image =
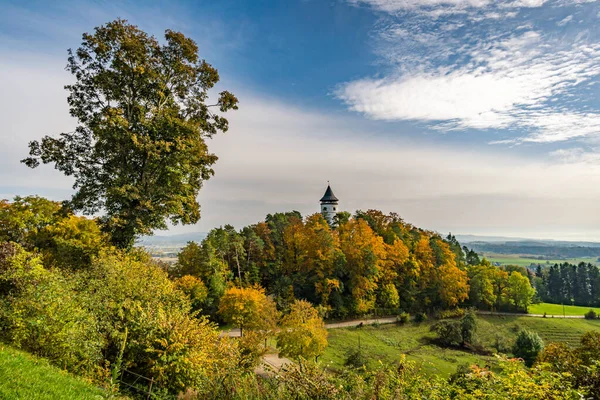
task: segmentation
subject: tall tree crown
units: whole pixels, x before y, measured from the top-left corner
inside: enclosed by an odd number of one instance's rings
[[[216,155],[209,153],[205,139],[228,129],[228,120],[212,111],[213,106],[222,112],[237,108],[238,100],[231,92],[222,91],[214,104],[208,105],[209,92],[219,80],[218,71],[199,57],[196,42],[180,33],[166,30],[164,44],[124,20],[118,19],[95,29],[93,34],[84,34],[81,46],[75,51],[69,50],[67,69],[75,78],[75,83],[67,85],[70,114],[79,121],[75,131],[61,134],[58,138],[48,136],[30,143],[30,156],[22,161],[33,169],[41,163],[53,163],[56,169],[75,178],[74,187],[76,191],[70,202],[72,208],[88,214],[103,212],[102,223],[104,230],[111,233],[114,243],[121,247],[129,247],[137,235],[150,233],[155,229],[166,229],[167,222],[188,224],[197,222],[200,217],[200,207],[196,199],[203,182],[215,174],[211,167],[217,160]]]

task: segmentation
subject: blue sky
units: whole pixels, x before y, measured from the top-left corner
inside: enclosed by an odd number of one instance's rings
[[[329,179],[345,210],[376,208],[396,212],[414,224],[444,232],[491,234],[600,240],[600,91],[600,5],[598,1],[574,0],[363,0],[199,1],[0,1],[0,107],[0,197],[37,193],[58,199],[71,195],[70,182],[47,166],[33,172],[18,163],[31,139],[72,129],[75,123],[68,115],[63,85],[71,79],[64,70],[67,48],[79,45],[81,34],[115,18],[125,18],[160,38],[165,29],[180,30],[198,42],[202,56],[220,70],[221,85],[240,96],[240,110],[230,116],[232,130],[209,144],[219,157],[215,177],[208,182],[199,198],[204,216],[197,226],[172,228],[171,232],[206,230],[226,222],[239,226],[260,220],[269,212],[297,209],[306,214],[318,211],[317,201]]]

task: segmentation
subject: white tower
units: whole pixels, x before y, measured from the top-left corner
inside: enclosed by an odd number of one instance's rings
[[[330,225],[333,221],[333,217],[337,214],[338,210],[338,202],[339,202],[338,198],[334,195],[332,190],[329,184],[324,195],[320,200],[321,208],[321,212],[324,217]]]

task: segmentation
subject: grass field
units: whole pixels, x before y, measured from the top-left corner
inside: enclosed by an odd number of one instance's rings
[[[415,324],[411,323],[404,326],[387,325],[329,330],[329,345],[321,359],[326,364],[334,370],[343,366],[348,351],[357,349],[360,341],[360,348],[369,359],[368,366],[373,368],[379,361],[392,363],[398,360],[401,354],[405,354],[408,360],[416,361],[426,373],[447,376],[454,372],[459,364],[495,365],[495,358],[473,354],[467,351],[440,348],[433,343],[434,335],[429,330],[430,323]],[[600,322],[580,319],[539,318],[503,316],[478,316],[478,341],[487,348],[508,352],[519,330],[523,328],[537,332],[545,342],[562,342],[574,346],[578,344],[581,337],[585,332],[592,330],[600,331]]]
[[[544,312],[548,315],[563,316],[563,314],[569,316],[582,316],[586,313],[592,308],[597,314],[600,314],[600,308],[565,305],[563,310],[563,305],[558,304],[542,303],[539,304],[534,304],[529,306],[528,311],[531,314],[544,314]]]
[[[514,255],[490,253],[484,253],[481,255],[491,262],[496,263],[496,262],[502,265],[516,265],[528,267],[533,263],[534,264],[550,265],[559,264],[566,262],[573,264],[578,264],[581,262],[589,263],[598,265],[597,257],[589,258],[553,259],[555,260],[542,260],[534,258],[528,258],[524,255]]]
[[[16,350],[0,343],[0,399],[7,400],[43,400],[104,399],[106,394],[100,389],[53,366],[46,361]]]

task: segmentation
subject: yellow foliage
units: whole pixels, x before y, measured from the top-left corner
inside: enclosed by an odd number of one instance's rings
[[[242,335],[244,329],[255,330],[273,330],[277,317],[277,312],[274,302],[266,296],[264,289],[256,286],[248,288],[232,287],[227,289],[220,302],[219,313],[226,321],[234,324],[242,329]]]
[[[277,343],[281,355],[297,359],[301,357],[304,358],[317,357],[322,354],[327,345],[327,332],[323,320],[319,316],[318,312],[310,303],[303,300],[296,300],[292,305],[289,313],[282,318],[280,331],[277,335]]]

